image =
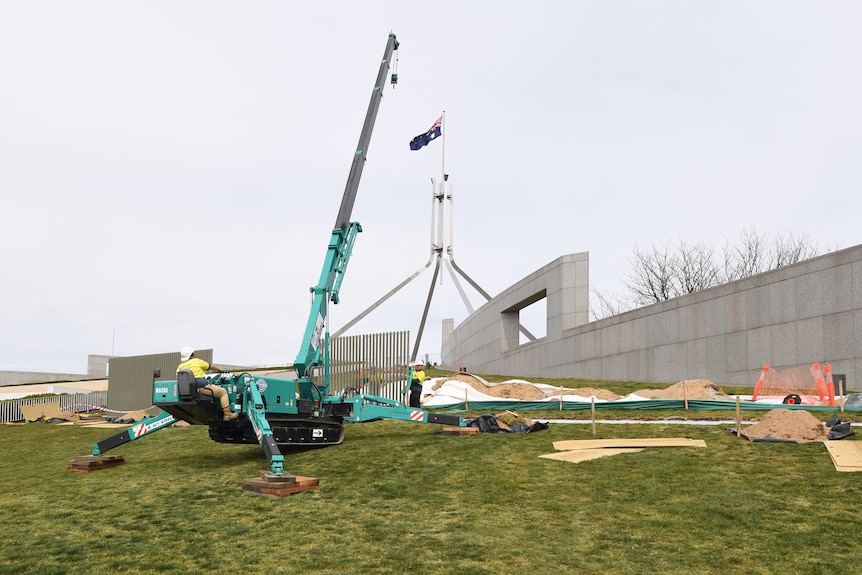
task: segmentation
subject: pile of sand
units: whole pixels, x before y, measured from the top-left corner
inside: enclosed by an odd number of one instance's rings
[[[821,421],[805,410],[791,410],[782,408],[772,410],[765,414],[761,421],[741,431],[740,434],[751,440],[767,438],[789,440],[800,442],[808,442],[823,441],[828,438],[829,430]]]
[[[682,381],[661,390],[653,390],[647,389],[634,392],[638,396],[650,399],[689,400],[733,400],[733,398],[725,394],[721,388],[708,379],[694,379]]]
[[[509,411],[507,410],[500,414],[496,414],[495,417],[499,427],[502,429],[509,430],[512,424],[518,422],[523,423],[528,427],[533,425],[536,422],[530,418],[521,415],[515,412]]]
[[[476,376],[464,373],[455,373],[449,379],[449,381],[460,381],[487,395],[500,398],[527,400],[543,400],[546,394],[534,385],[529,383],[512,383],[488,384]],[[433,387],[434,390],[438,389],[446,380],[441,379]]]
[[[594,396],[598,399],[609,401],[615,401],[621,398],[620,396],[608,390],[599,388],[585,388],[569,389],[563,388],[563,395],[573,395],[587,398]],[[555,391],[552,395],[559,395],[559,391]]]
[[[455,373],[448,380],[442,379],[434,384],[433,389],[437,390],[446,381],[460,381],[487,395],[500,398],[533,401],[541,401],[551,397],[559,397],[560,393],[564,395],[574,395],[582,397],[589,397],[594,396],[598,399],[610,401],[618,400],[620,396],[608,390],[599,388],[580,388],[576,389],[564,388],[544,389],[528,382],[507,382],[490,384],[477,376],[466,373]]]
[[[487,395],[500,398],[533,401],[540,401],[552,397],[559,397],[560,393],[564,395],[573,395],[583,397],[595,397],[600,400],[617,401],[621,396],[603,388],[557,388],[550,390],[540,388],[528,382],[509,382],[490,384],[478,377],[467,373],[456,373],[447,379],[439,379],[432,388],[437,391],[446,381],[460,381]],[[734,400],[731,396],[726,395],[721,388],[708,379],[694,379],[679,382],[665,389],[652,390],[647,389],[634,392],[640,396],[648,399],[699,400]]]

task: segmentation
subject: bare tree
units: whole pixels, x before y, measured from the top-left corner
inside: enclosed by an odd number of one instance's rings
[[[769,253],[770,269],[776,269],[802,261],[817,256],[819,251],[817,244],[812,242],[806,234],[796,235],[790,233],[786,235],[780,234],[774,238],[769,247]]]
[[[702,243],[690,244],[680,239],[676,245],[668,243],[661,247],[654,246],[649,250],[641,249],[636,245],[632,248],[631,269],[626,278],[627,296],[612,295],[607,296],[593,289],[595,305],[591,302],[590,311],[595,319],[618,314],[633,308],[663,301],[796,263],[819,255],[822,251],[807,235],[781,234],[770,239],[751,226],[740,232],[737,242],[726,241],[720,263],[716,261],[714,249]]]
[[[620,314],[633,308],[634,306],[622,296],[618,294],[606,294],[594,288],[590,290],[593,296],[590,298],[589,311],[591,318],[595,320]]]
[[[715,262],[714,249],[702,243],[689,244],[680,239],[677,245],[667,244],[661,248],[653,247],[651,251],[645,251],[636,246],[633,249],[632,271],[627,275],[627,287],[635,305],[647,305],[705,289],[721,283],[722,275]]]
[[[636,244],[633,248],[632,270],[627,276],[626,286],[631,294],[635,305],[645,305],[669,299],[677,292],[673,284],[676,280],[677,258],[670,251],[667,243],[662,250],[653,246],[652,251],[641,250]]]
[[[675,283],[678,287],[677,292],[674,296],[697,292],[722,283],[722,278],[714,259],[714,249],[702,243],[690,245],[680,240],[677,248],[676,265],[676,279]]]
[[[725,280],[729,282],[751,276],[767,270],[767,262],[769,258],[767,243],[767,239],[752,226],[741,231],[738,243],[734,244],[727,242],[724,249],[724,270]]]

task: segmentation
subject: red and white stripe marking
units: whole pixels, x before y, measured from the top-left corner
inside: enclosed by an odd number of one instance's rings
[[[415,421],[422,421],[424,416],[424,412],[422,411],[411,411],[410,416],[410,420]]]

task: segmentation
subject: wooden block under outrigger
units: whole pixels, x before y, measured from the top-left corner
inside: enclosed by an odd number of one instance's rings
[[[456,435],[460,436],[469,435],[473,435],[477,434],[481,432],[479,428],[473,427],[444,427],[435,434],[440,435]]]
[[[91,455],[87,456],[78,456],[68,462],[67,469],[71,471],[88,472],[120,465],[124,463],[124,458],[120,455],[106,455],[94,456]]]
[[[260,496],[275,497],[281,497],[315,489],[319,486],[319,479],[310,477],[294,476],[290,474],[277,475],[270,472],[261,471],[259,477],[246,479],[242,482],[244,494]]]

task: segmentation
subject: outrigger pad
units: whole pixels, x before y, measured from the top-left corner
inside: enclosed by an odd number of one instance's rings
[[[124,459],[122,455],[79,456],[73,459],[68,462],[67,469],[71,471],[88,472],[120,465],[124,463]]]
[[[466,436],[478,434],[480,433],[480,429],[476,427],[443,427],[443,429],[436,432],[436,434],[441,436],[445,435]]]
[[[261,471],[259,478],[251,478],[243,480],[243,494],[272,497],[282,497],[293,494],[312,490],[317,488],[319,484],[319,479],[315,478],[296,476],[286,473],[279,475],[265,471]]]

